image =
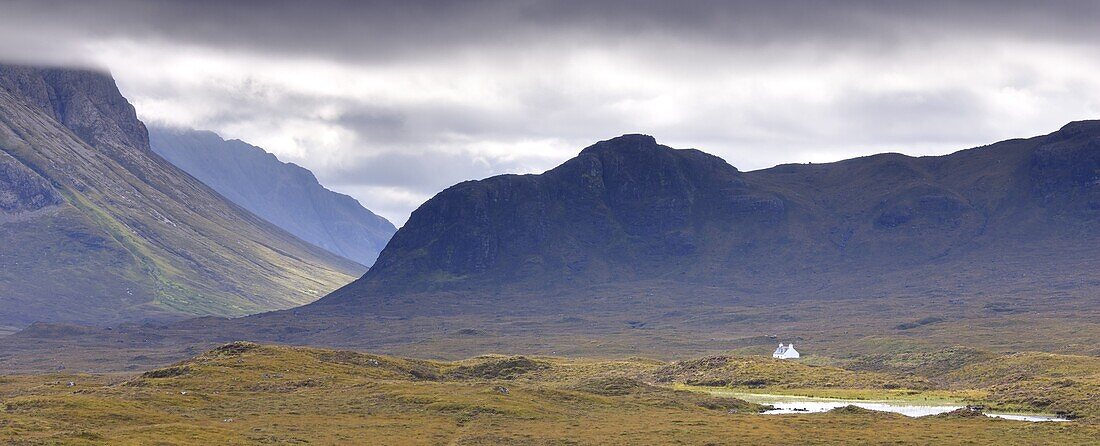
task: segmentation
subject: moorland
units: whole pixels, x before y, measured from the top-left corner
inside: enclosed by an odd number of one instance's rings
[[[418,360],[343,351],[262,345],[240,342],[225,345],[173,365],[135,374],[60,374],[4,377],[0,382],[3,414],[0,438],[11,444],[528,444],[975,444],[1086,444],[1100,435],[1093,402],[1100,379],[1094,357],[1042,354],[1006,355],[986,360],[946,377],[919,377],[855,371],[761,358],[717,357],[673,363],[637,358],[610,360],[488,355],[457,361]],[[847,407],[822,414],[760,415],[760,405],[686,390],[676,383],[754,391],[817,394],[833,392],[861,398],[934,399],[956,398],[1015,410],[1048,397],[1082,418],[1069,422],[1028,423],[975,416],[964,411],[919,418]],[[1050,387],[1066,389],[1060,396],[1046,393]],[[1018,380],[1025,369],[1033,373]]]

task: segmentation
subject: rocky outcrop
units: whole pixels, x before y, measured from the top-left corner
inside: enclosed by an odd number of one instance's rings
[[[1100,122],[1091,121],[1070,124],[1048,138],[1032,155],[1029,166],[1034,193],[1043,200],[1058,206],[1066,207],[1071,211],[1100,215]]]
[[[58,205],[63,202],[61,197],[46,179],[37,174],[6,153],[0,151],[0,214],[16,215]]]
[[[111,77],[95,71],[63,68],[44,68],[10,65],[0,65],[0,86],[38,108],[72,131],[83,140],[93,146],[119,149],[129,147],[148,150],[149,144],[146,127],[137,117],[134,107],[122,96]]]

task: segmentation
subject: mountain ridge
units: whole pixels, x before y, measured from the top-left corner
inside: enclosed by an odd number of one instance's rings
[[[396,228],[388,221],[365,208],[352,197],[332,191],[321,185],[311,171],[295,164],[282,162],[274,155],[240,140],[225,140],[213,132],[157,127],[150,132],[152,149],[167,160],[200,180],[233,202],[287,231],[328,251],[367,266],[371,265]]]
[[[639,137],[611,140],[541,175],[505,175],[457,184],[421,205],[364,276],[309,305],[233,319],[202,317],[169,324],[123,325],[109,331],[42,324],[9,336],[19,347],[0,349],[28,361],[65,358],[49,352],[59,343],[76,343],[125,363],[132,354],[110,350],[120,345],[170,350],[175,358],[186,357],[190,345],[238,339],[395,352],[433,358],[460,358],[492,352],[671,358],[736,351],[768,355],[776,342],[796,342],[804,354],[864,364],[865,358],[890,358],[900,353],[930,354],[964,344],[1001,352],[1028,350],[1093,354],[1100,343],[1095,329],[1100,282],[1095,275],[1100,229],[1100,134],[1092,123],[1076,123],[1048,135],[1006,141],[945,156],[919,158],[888,154],[826,164],[778,166],[764,171],[739,172],[724,161],[697,151],[672,149]]]
[[[454,185],[419,207],[365,276],[321,300],[318,305],[375,294],[476,289],[525,283],[526,288],[658,278],[726,286],[755,281],[770,270],[776,282],[815,278],[811,271],[842,273],[847,269],[885,270],[919,266],[975,250],[1011,251],[1014,245],[1029,246],[1070,237],[1098,238],[1100,205],[1100,121],[1073,122],[1048,135],[1007,141],[936,157],[911,157],[899,154],[881,154],[824,164],[790,164],[743,173],[719,158],[699,151],[671,149],[644,135],[626,135],[592,145],[559,166],[538,175],[504,175]]]

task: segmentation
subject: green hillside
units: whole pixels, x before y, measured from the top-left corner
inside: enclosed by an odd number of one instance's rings
[[[0,66],[0,241],[0,325],[24,325],[36,321],[69,321],[99,323],[190,315],[240,315],[304,304],[351,280],[364,267],[307,244],[238,207],[149,151],[146,130],[108,76],[93,72]]]

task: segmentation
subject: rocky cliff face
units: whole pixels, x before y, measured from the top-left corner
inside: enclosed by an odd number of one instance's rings
[[[642,135],[628,135],[595,144],[560,166],[541,175],[508,175],[463,183],[445,190],[419,208],[382,253],[374,268],[364,277],[321,302],[351,302],[396,293],[451,290],[563,290],[596,284],[626,284],[638,280],[657,280],[740,289],[789,288],[796,295],[841,295],[868,292],[869,287],[929,286],[939,280],[936,271],[972,276],[976,287],[1024,272],[1003,270],[1001,260],[1026,253],[1069,263],[1038,268],[1078,276],[1087,259],[1057,248],[1100,241],[1100,211],[1096,205],[1100,186],[1100,127],[1094,122],[1074,123],[1051,135],[1005,142],[940,157],[914,157],[886,154],[821,165],[786,165],[755,172],[740,172],[720,159],[695,150],[674,150]],[[923,270],[924,284],[863,280]]]
[[[1076,213],[1096,215],[1100,210],[1100,121],[1074,122],[1044,140],[1031,156],[1029,168],[1030,177],[1035,195],[1045,202],[1052,202]]]
[[[71,69],[42,69],[24,66],[0,65],[0,86],[42,111],[72,131],[83,140],[93,146],[113,148],[122,152],[129,147],[148,150],[149,144],[146,127],[137,117],[134,107],[121,95],[110,77],[92,71]]]
[[[362,271],[360,266],[305,243],[235,205],[150,151],[146,129],[108,75],[89,71],[0,66],[0,325],[20,325],[38,321],[68,321],[97,323],[203,314],[238,315],[307,303]]]
[[[61,204],[63,200],[46,179],[34,172],[6,153],[0,153],[0,215],[6,215],[12,217],[22,214]]]
[[[390,222],[365,208],[349,196],[333,192],[321,186],[312,172],[294,164],[284,163],[262,149],[237,140],[227,141],[211,132],[163,128],[154,128],[151,132],[151,143],[154,151],[235,203],[298,237],[336,254],[368,266],[373,264],[379,253],[396,230]]]

